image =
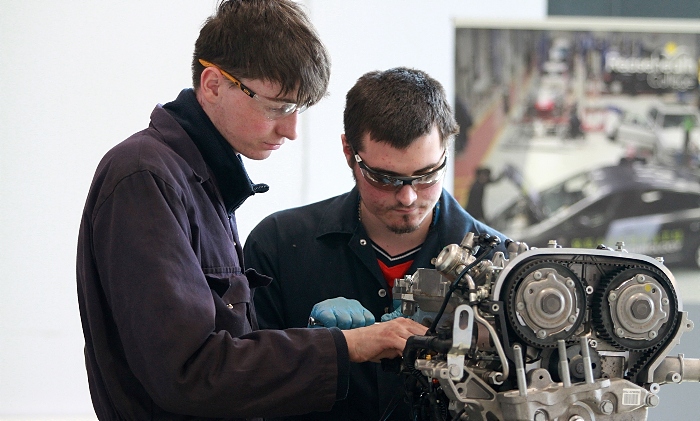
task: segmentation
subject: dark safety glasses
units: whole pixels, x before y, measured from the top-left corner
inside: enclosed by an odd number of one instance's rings
[[[428,188],[434,185],[440,181],[446,172],[447,156],[446,149],[441,156],[445,158],[440,165],[424,174],[415,176],[405,176],[389,175],[371,168],[365,164],[359,154],[354,151],[354,157],[360,168],[362,174],[364,178],[369,184],[378,189],[388,191],[395,191],[407,185],[411,186],[416,190],[420,190]]]

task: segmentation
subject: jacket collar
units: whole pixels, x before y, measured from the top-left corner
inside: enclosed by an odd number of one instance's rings
[[[355,186],[351,191],[337,197],[331,201],[324,214],[318,226],[316,237],[319,237],[330,234],[352,234],[356,232],[360,229],[365,230],[359,220],[358,210],[360,198],[358,189]],[[445,193],[444,189],[436,205],[431,224],[431,230],[435,227],[444,207]]]
[[[193,89],[184,89],[174,101],[167,103],[163,107],[178,123],[192,140],[201,154],[206,165],[210,168],[223,199],[227,211],[232,214],[250,195],[267,191],[269,187],[264,184],[253,184],[246,171],[240,156],[219,132],[199,104],[197,100]],[[193,167],[199,173],[202,180],[208,179],[207,171],[203,171],[201,167],[197,168]]]
[[[317,228],[316,236],[319,237],[330,234],[353,234],[362,226],[358,218],[359,194],[358,188],[354,187],[351,191],[337,197],[331,201],[324,214]]]

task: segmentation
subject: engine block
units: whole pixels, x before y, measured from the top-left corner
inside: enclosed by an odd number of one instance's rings
[[[700,380],[700,360],[668,356],[685,332],[692,330],[693,324],[683,310],[673,275],[658,258],[626,252],[619,243],[616,250],[600,245],[597,249],[560,248],[552,241],[549,248],[529,249],[525,244],[507,241],[508,257],[501,252],[489,254],[499,239],[468,233],[461,244],[448,245],[433,261],[436,269],[423,269],[396,281],[392,295],[401,301],[403,314],[431,327],[425,336],[409,338],[400,371],[412,381],[413,389],[408,391],[416,420],[505,420],[540,421],[647,420],[647,409],[659,405],[658,391],[662,384]]]

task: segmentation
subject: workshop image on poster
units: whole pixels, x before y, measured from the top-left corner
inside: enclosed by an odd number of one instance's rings
[[[578,19],[512,24],[457,21],[455,44],[455,113],[462,130],[455,140],[454,195],[470,213],[511,237],[537,247],[545,247],[553,240],[563,247],[595,248],[600,245],[663,258],[666,264],[700,267],[700,114],[698,110],[698,59],[700,52],[700,24],[689,22],[677,25],[655,26],[646,22]]]

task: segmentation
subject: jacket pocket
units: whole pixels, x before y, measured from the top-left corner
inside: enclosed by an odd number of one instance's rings
[[[216,318],[215,323],[216,331],[228,331],[232,336],[237,337],[252,331],[252,324],[250,312],[250,302],[251,294],[247,278],[243,274],[227,273],[204,273],[210,287],[216,311]]]
[[[231,286],[231,280],[234,275],[231,273],[205,273],[205,277],[210,288],[210,289],[220,297],[223,297]]]

